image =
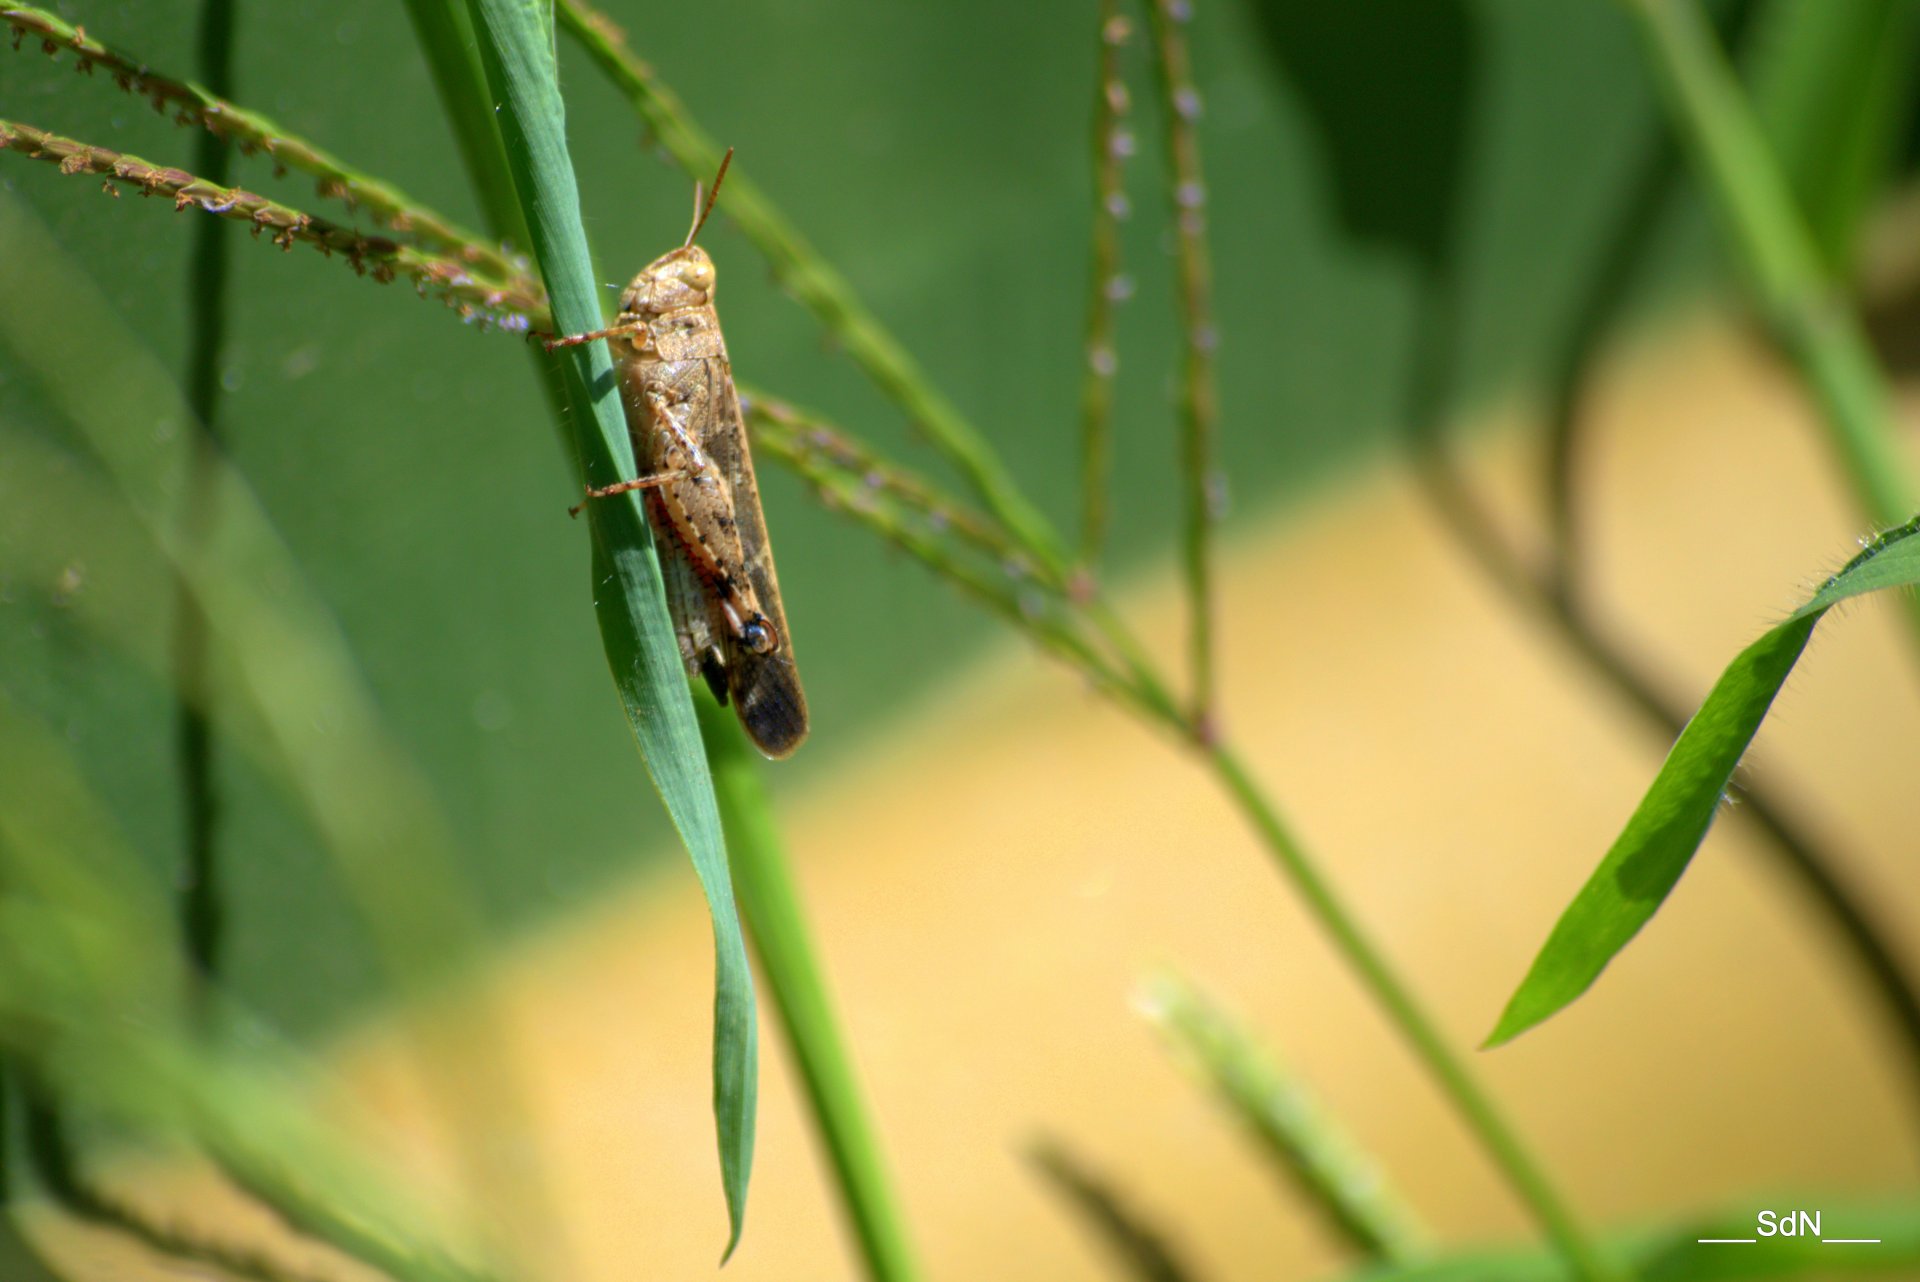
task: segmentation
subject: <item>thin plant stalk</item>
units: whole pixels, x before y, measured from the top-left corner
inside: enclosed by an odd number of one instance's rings
[[[384,283],[406,276],[422,296],[437,295],[467,318],[482,318],[512,329],[523,329],[546,316],[546,300],[537,288],[496,282],[467,268],[463,263],[386,237],[369,236],[242,188],[224,186],[182,169],[155,165],[140,158],[51,133],[19,122],[0,118],[0,149],[58,166],[63,174],[101,176],[106,194],[117,197],[123,186],[143,195],[168,197],[175,212],[196,209],[219,218],[246,223],[254,236],[267,231],[273,244],[288,251],[296,242],[309,244],[328,256],[338,255],[352,270]]]
[[[997,550],[1010,546],[1006,532],[917,477],[908,482],[893,469],[881,473],[866,465],[850,469],[836,444],[843,436],[777,400],[756,392],[751,395],[750,420],[756,444],[812,485],[825,507],[845,512],[884,541],[901,548],[1084,677],[1095,690],[1139,714],[1147,723],[1171,729],[1182,741],[1191,737],[1181,712],[1149,670],[1119,670],[1086,634],[1099,603],[1081,601],[1069,593],[1048,594],[1040,582],[1029,583],[1030,593],[1011,580],[1004,557],[988,570],[977,556],[965,556],[966,548]],[[884,480],[878,490],[870,483],[877,478]]]
[[[1212,304],[1212,269],[1206,229],[1207,193],[1201,169],[1196,127],[1203,105],[1193,76],[1184,25],[1190,20],[1190,0],[1149,0],[1148,9],[1166,140],[1169,186],[1172,198],[1183,349],[1179,407],[1183,499],[1183,565],[1189,612],[1189,661],[1193,723],[1203,744],[1214,736],[1215,695],[1211,545],[1217,509],[1224,507],[1223,478],[1215,468],[1217,401],[1213,363],[1217,337]]]
[[[223,939],[223,904],[216,855],[218,813],[213,736],[207,708],[211,700],[208,627],[189,584],[175,576],[175,731],[185,826],[183,884],[180,893],[181,934],[195,974],[206,978],[219,974]],[[182,390],[191,413],[191,443],[180,539],[190,558],[202,556],[217,519],[214,507],[219,458],[223,451],[220,427],[220,365],[226,330],[230,257],[227,230],[219,219],[204,219],[194,227],[186,302],[189,349]],[[200,77],[215,96],[232,96],[234,0],[203,0],[199,37]],[[227,186],[232,163],[228,140],[209,130],[196,137],[195,170],[217,186]]]
[[[1911,462],[1902,451],[1893,417],[1887,380],[1870,349],[1857,316],[1824,271],[1814,240],[1719,43],[1695,0],[1619,0],[1636,21],[1664,89],[1675,128],[1683,134],[1750,279],[1763,316],[1777,342],[1795,364],[1825,422],[1838,458],[1865,514],[1880,528],[1899,525],[1914,513],[1916,490]],[[1920,642],[1920,596],[1906,599],[1905,615]]]
[[[234,140],[244,151],[265,151],[278,165],[299,170],[315,177],[320,193],[365,209],[395,231],[410,235],[500,280],[520,281],[525,273],[510,257],[389,185],[356,170],[318,146],[281,128],[277,123],[228,101],[220,86],[205,86],[160,74],[138,58],[109,45],[49,11],[33,5],[0,5],[0,21],[13,29],[16,49],[24,35],[37,39],[47,55],[70,50],[80,71],[90,74],[95,65],[106,70],[123,90],[145,95],[158,111],[173,110],[180,121],[197,123],[211,133]]]
[[[1100,52],[1093,107],[1092,148],[1094,183],[1081,404],[1082,488],[1081,563],[1090,568],[1098,559],[1109,519],[1107,493],[1112,471],[1112,415],[1117,358],[1114,343],[1114,308],[1126,295],[1128,283],[1120,273],[1120,223],[1131,212],[1124,182],[1125,162],[1134,149],[1134,139],[1126,124],[1131,100],[1122,74],[1121,52],[1131,33],[1131,25],[1120,12],[1120,0],[1102,0],[1099,35]]]
[[[1345,907],[1232,747],[1222,742],[1205,751],[1205,763],[1259,835],[1278,866],[1298,892],[1337,949],[1459,1114],[1576,1274],[1586,1282],[1618,1282],[1631,1276],[1602,1253],[1465,1063],[1449,1045],[1422,1006]]]
[[[875,1282],[911,1282],[920,1276],[903,1217],[854,1068],[852,1054],[840,1029],[755,757],[733,716],[708,697],[696,699],[725,834],[736,898],[784,1033],[798,1065],[814,1121],[832,1167],[843,1209],[851,1224],[867,1276]]]

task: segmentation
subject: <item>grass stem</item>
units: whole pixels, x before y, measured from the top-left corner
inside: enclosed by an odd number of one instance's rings
[[[1085,332],[1085,359],[1081,389],[1082,505],[1081,563],[1089,568],[1097,562],[1108,524],[1107,492],[1112,472],[1112,414],[1117,357],[1114,342],[1114,308],[1125,297],[1126,283],[1120,272],[1120,222],[1130,213],[1124,178],[1125,162],[1133,149],[1133,138],[1126,125],[1130,102],[1121,67],[1121,52],[1132,30],[1120,11],[1120,0],[1101,0],[1099,40],[1100,51],[1092,114],[1092,167],[1094,178]]]
[[[182,123],[197,123],[209,132],[234,141],[246,152],[262,151],[273,157],[276,165],[300,170],[315,178],[321,194],[365,209],[391,229],[412,236],[475,269],[508,282],[523,275],[521,268],[499,249],[489,245],[385,183],[363,173],[265,117],[228,101],[218,85],[207,87],[161,74],[139,59],[100,40],[49,11],[32,5],[0,5],[0,22],[14,29],[16,48],[22,35],[36,38],[47,55],[70,50],[82,72],[102,66],[121,89],[147,97],[158,111],[173,110]]]
[[[1344,906],[1233,749],[1222,742],[1207,750],[1206,763],[1264,842],[1278,867],[1306,904],[1339,953],[1383,1011],[1579,1279],[1583,1282],[1621,1282],[1631,1275],[1602,1254],[1463,1061],[1448,1045],[1421,1005]]]
[[[255,236],[265,230],[274,245],[289,250],[295,242],[307,243],[328,256],[338,254],[351,269],[385,283],[405,276],[423,296],[437,295],[467,318],[482,317],[521,330],[546,316],[545,296],[530,282],[497,282],[459,262],[386,237],[369,236],[239,187],[229,187],[178,168],[154,165],[140,158],[51,133],[15,121],[0,119],[0,149],[56,165],[67,175],[89,174],[101,177],[108,194],[117,196],[121,186],[137,190],[141,195],[169,197],[175,212],[196,208],[215,217],[246,223]]]
[[[223,898],[216,855],[219,802],[214,774],[214,743],[207,709],[211,698],[208,627],[190,586],[176,574],[174,650],[175,734],[185,827],[183,880],[179,905],[183,941],[195,974],[203,978],[218,975],[223,943]],[[219,423],[221,392],[219,365],[225,340],[229,274],[228,230],[219,219],[203,219],[194,227],[186,302],[188,349],[183,391],[191,416],[191,442],[181,536],[189,556],[201,556],[218,520],[214,506],[222,444]],[[201,79],[221,98],[232,95],[233,0],[203,0],[199,34]],[[216,186],[227,186],[232,159],[228,141],[209,130],[197,136],[195,170]]]
[[[1213,364],[1217,335],[1212,304],[1212,269],[1206,229],[1208,195],[1201,169],[1197,127],[1203,104],[1193,79],[1185,27],[1189,19],[1189,0],[1149,0],[1148,8],[1165,136],[1175,242],[1183,349],[1179,407],[1184,506],[1183,566],[1188,598],[1192,720],[1203,741],[1214,735],[1215,694],[1211,546],[1216,510],[1224,506],[1224,478],[1215,468],[1217,397]]]
[[[1747,274],[1770,332],[1797,368],[1825,422],[1839,461],[1866,515],[1880,529],[1897,525],[1915,513],[1916,493],[1912,463],[1904,454],[1896,431],[1887,381],[1849,304],[1824,269],[1819,251],[1756,117],[1697,0],[1619,0],[1636,21],[1664,89],[1674,126],[1686,141]],[[1905,616],[1920,644],[1920,597],[1906,598]]]
[[[844,1211],[850,1220],[868,1278],[875,1282],[913,1282],[919,1275],[900,1208],[855,1072],[852,1055],[840,1028],[755,758],[732,714],[707,697],[696,699],[725,834],[737,901],[804,1085],[812,1117],[830,1161]]]

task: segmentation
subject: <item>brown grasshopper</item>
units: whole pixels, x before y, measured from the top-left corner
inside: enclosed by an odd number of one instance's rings
[[[703,203],[696,186],[694,223],[682,245],[648,264],[623,291],[617,323],[606,329],[547,341],[548,350],[609,339],[640,477],[585,492],[589,501],[640,489],[657,537],[670,610],[688,673],[700,675],[723,705],[731,699],[742,726],[761,751],[775,759],[792,754],[808,733],[807,707],[795,667],[740,406],[715,308],[715,267],[708,255],[693,243],[710,213],[732,155],[729,150]]]

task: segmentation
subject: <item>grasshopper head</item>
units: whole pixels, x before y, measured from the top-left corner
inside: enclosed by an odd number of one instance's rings
[[[621,299],[621,312],[638,315],[661,315],[684,308],[708,305],[712,301],[715,283],[715,269],[711,259],[700,247],[688,245],[674,250],[655,260],[633,279]]]
[[[730,147],[722,158],[711,188],[703,195],[697,184],[694,193],[694,220],[682,246],[656,259],[635,277],[621,298],[622,313],[637,315],[663,315],[686,308],[710,305],[715,285],[715,268],[709,256],[694,243],[712,210],[734,152]]]

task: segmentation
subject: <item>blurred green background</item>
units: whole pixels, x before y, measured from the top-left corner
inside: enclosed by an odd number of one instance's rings
[[[1446,278],[1446,369],[1456,406],[1532,385],[1566,339],[1627,210],[1651,208],[1652,241],[1627,284],[1642,308],[1717,262],[1705,216],[1690,197],[1646,203],[1640,181],[1666,142],[1626,18],[1604,0],[1380,0],[1340,3],[1200,3],[1193,30],[1218,281],[1223,468],[1232,485],[1228,532],[1389,446],[1398,434],[1432,281]],[[224,424],[233,456],[343,624],[395,733],[414,751],[452,815],[474,889],[501,926],[524,928],[674,850],[612,694],[588,604],[585,528],[565,520],[571,477],[521,345],[301,249],[286,254],[236,238]],[[1096,15],[1089,5],[876,6],[837,0],[749,0],[694,7],[618,0],[607,7],[647,58],[990,436],[1046,513],[1074,529]],[[908,562],[812,502],[789,475],[763,464],[764,497],[815,721],[809,748],[768,775],[784,790],[847,761],[994,638],[994,625]],[[482,223],[400,5],[369,0],[242,3],[236,99],[473,227]],[[230,857],[232,986],[283,1024],[313,1033],[331,1027],[374,992],[369,956],[308,832],[271,783],[227,753],[220,758],[221,840]],[[64,732],[133,841],[164,871],[181,858],[169,693],[70,617],[55,583],[0,579],[0,684]],[[1174,531],[1171,263],[1156,127],[1139,94],[1125,263],[1139,290],[1122,312],[1113,572],[1164,556]],[[180,368],[191,220],[1,154],[0,183],[34,207],[165,360]],[[721,220],[707,232],[736,371],[917,463],[936,465]],[[658,161],[629,110],[562,40],[571,138],[603,278],[612,288],[684,233],[690,183]],[[90,84],[28,47],[0,57],[0,115],[162,163],[187,164],[193,139],[99,76]],[[9,469],[0,540],[72,547],[84,592],[87,535],[31,501],[34,478],[3,462],[8,437],[66,438],[32,383],[0,353],[0,465]],[[182,0],[95,0],[57,6],[95,36],[188,76],[197,6]],[[306,183],[256,157],[237,162],[235,181],[326,214]],[[1128,70],[1145,87],[1145,49],[1134,43]],[[58,310],[48,299],[8,298],[4,306]]]

